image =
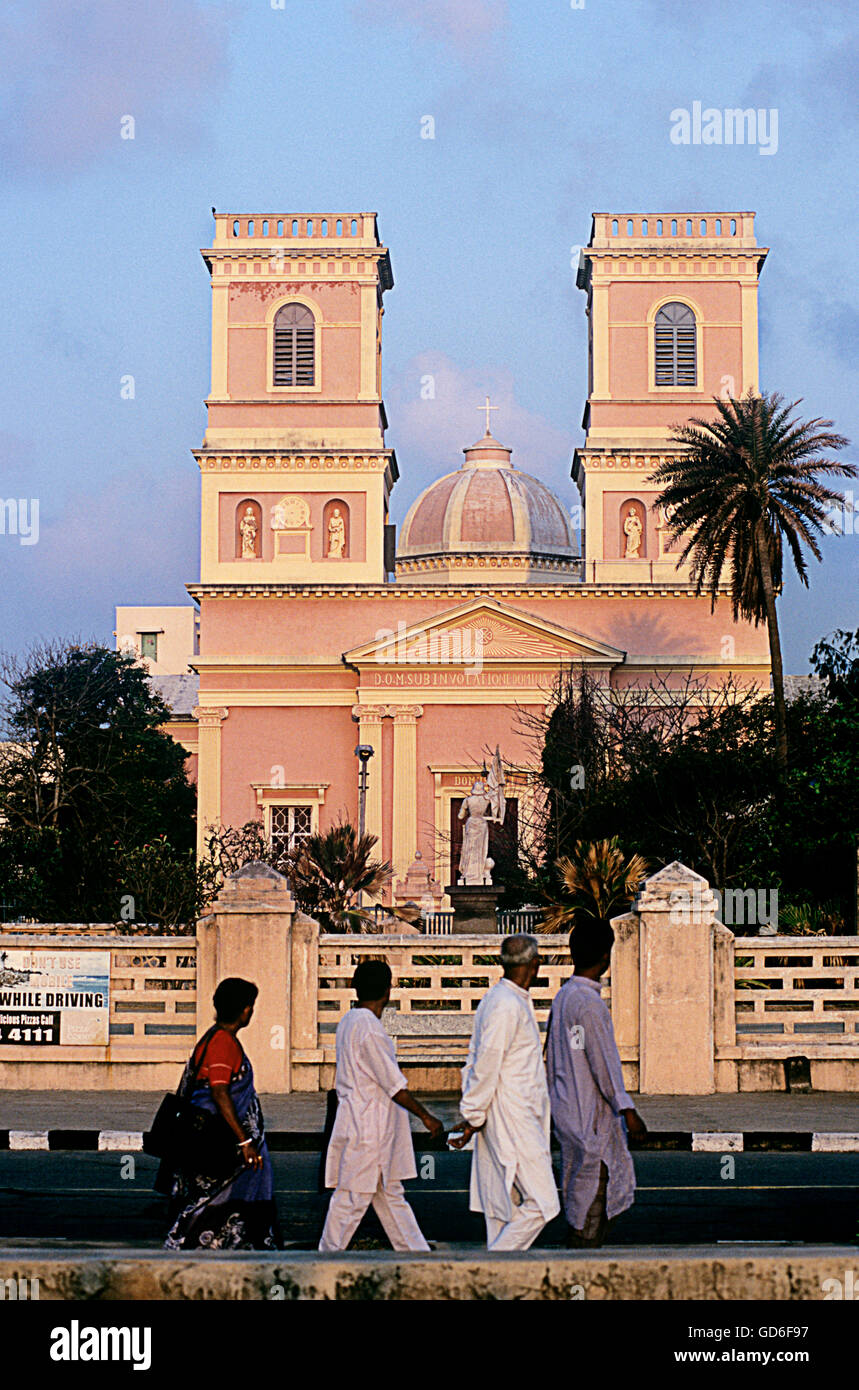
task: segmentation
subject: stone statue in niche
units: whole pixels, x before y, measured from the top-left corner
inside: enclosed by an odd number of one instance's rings
[[[248,506],[240,522],[239,527],[241,539],[241,559],[257,558],[257,543],[258,527],[252,506]]]
[[[328,558],[343,558],[345,553],[346,537],[345,522],[339,507],[334,507],[328,522]]]
[[[632,506],[623,525],[623,529],[626,539],[624,558],[640,558],[640,553],[643,536],[643,524],[637,508]]]

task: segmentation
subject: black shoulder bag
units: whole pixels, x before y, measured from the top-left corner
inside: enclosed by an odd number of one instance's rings
[[[197,1063],[193,1064],[186,1081],[182,1080],[176,1092],[165,1095],[154,1118],[150,1131],[143,1136],[143,1152],[158,1158],[174,1172],[200,1173],[209,1176],[226,1176],[242,1165],[235,1135],[219,1112],[212,1113],[191,1104],[190,1097],[209,1044],[217,1028],[216,1024],[205,1037]]]

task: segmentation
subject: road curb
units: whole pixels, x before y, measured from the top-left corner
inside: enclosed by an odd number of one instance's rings
[[[39,1281],[39,1300],[80,1301],[227,1300],[231,1301],[462,1301],[607,1301],[726,1300],[817,1301],[840,1296],[846,1272],[855,1270],[857,1250],[850,1246],[809,1247],[787,1244],[769,1249],[738,1242],[731,1246],[652,1247],[569,1252],[540,1250],[491,1256],[483,1249],[446,1250],[435,1253],[357,1252],[344,1255],[320,1255],[316,1252],[149,1252],[85,1247],[51,1251],[28,1248],[0,1248],[0,1282]]]
[[[652,1131],[632,1146],[636,1151],[691,1152],[695,1153],[788,1152],[845,1153],[859,1152],[859,1133],[852,1132],[771,1131]],[[44,1130],[0,1130],[0,1151],[25,1152],[58,1152],[63,1151],[132,1153],[143,1151],[144,1132],[123,1130],[48,1129]],[[267,1134],[268,1148],[273,1152],[321,1152],[323,1135],[317,1131],[274,1130]],[[413,1135],[418,1151],[442,1150],[445,1146],[417,1135]]]

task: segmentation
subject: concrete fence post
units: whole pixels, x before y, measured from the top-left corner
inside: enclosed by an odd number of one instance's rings
[[[714,928],[714,1065],[715,1089],[719,1092],[735,1092],[739,1090],[738,1062],[734,1056],[720,1058],[719,1053],[724,1049],[732,1052],[736,1049],[735,958],[735,937],[731,930],[717,921]]]
[[[639,919],[640,951],[640,1091],[649,1094],[711,1094],[715,1091],[716,939],[718,927],[720,975],[724,977],[725,955],[724,929],[716,921],[716,899],[706,880],[676,860],[646,880],[633,908]],[[725,990],[720,989],[719,1028],[724,1033]]]
[[[315,1091],[319,1089],[322,1052],[319,1046],[318,982],[319,976],[319,923],[300,911],[293,918],[291,950],[291,1050],[292,1063],[291,1090]]]
[[[218,982],[226,977],[240,976],[258,985],[259,993],[252,1022],[240,1038],[253,1065],[256,1088],[261,1092],[282,1093],[292,1090],[293,1006],[293,952],[298,943],[294,941],[295,905],[284,877],[265,863],[251,862],[229,876],[207,914],[197,923],[198,963],[198,1031],[202,1033],[214,1018],[210,1000]]]
[[[640,945],[639,916],[634,910],[610,921],[616,937],[611,960],[611,1010],[614,1029],[628,1090],[638,1090],[640,1083]]]

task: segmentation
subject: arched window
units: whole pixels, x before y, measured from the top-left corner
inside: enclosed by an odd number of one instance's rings
[[[697,386],[697,343],[695,314],[688,306],[679,302],[672,302],[663,306],[656,315],[654,332],[655,362],[655,385],[660,386]]]
[[[312,312],[304,305],[293,303],[282,306],[277,312],[274,321],[274,386],[313,386],[315,382],[315,324]]]

